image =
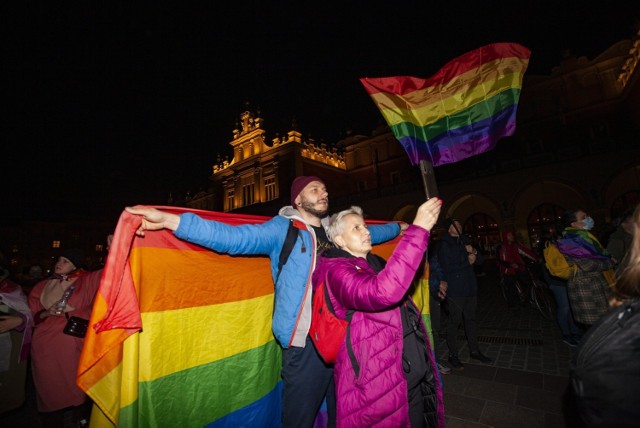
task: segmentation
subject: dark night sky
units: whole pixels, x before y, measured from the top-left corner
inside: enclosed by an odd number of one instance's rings
[[[496,42],[518,42],[533,50],[528,74],[547,74],[560,60],[565,49],[591,59],[617,41],[632,37],[634,20],[640,16],[623,1],[602,2],[589,8],[582,2],[535,2],[522,11],[524,2],[402,2],[389,2],[386,7],[360,1],[333,7],[321,2],[265,2],[261,5],[242,4],[220,5],[216,2],[199,2],[198,7],[177,1],[174,8],[152,4],[148,6],[95,6],[93,2],[56,2],[46,7],[22,4],[2,14],[8,24],[3,63],[5,69],[2,160],[3,172],[1,221],[19,219],[56,220],[73,217],[117,219],[124,206],[137,203],[164,204],[168,191],[206,180],[218,153],[228,155],[231,132],[247,101],[261,109],[268,138],[288,130],[294,116],[302,133],[330,143],[338,141],[347,131],[368,134],[382,118],[357,78],[400,75],[429,76],[452,58],[483,45]]]

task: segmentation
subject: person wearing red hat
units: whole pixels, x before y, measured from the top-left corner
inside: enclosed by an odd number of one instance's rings
[[[169,229],[179,238],[222,253],[266,255],[270,257],[276,292],[272,322],[272,330],[276,339],[282,348],[282,375],[283,384],[282,407],[282,425],[286,428],[298,428],[311,427],[326,395],[328,407],[329,426],[333,425],[335,418],[335,402],[333,398],[333,367],[325,364],[317,353],[308,335],[311,319],[311,278],[319,251],[332,245],[326,233],[328,225],[329,195],[323,180],[315,176],[299,176],[293,180],[291,187],[291,205],[281,208],[278,215],[261,224],[253,225],[231,226],[217,221],[205,220],[193,213],[177,215],[146,206],[125,207],[127,212],[142,216],[142,223],[136,234],[143,237],[146,231]],[[390,223],[370,227],[371,240],[374,245],[392,239],[409,226],[403,223]],[[291,223],[297,230],[298,236],[287,263],[280,267],[278,260]]]

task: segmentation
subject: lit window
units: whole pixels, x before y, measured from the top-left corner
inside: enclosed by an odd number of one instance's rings
[[[58,240],[54,240],[52,243],[52,248],[60,248],[60,241]]]
[[[243,202],[243,206],[247,206],[253,204],[254,202],[254,194],[255,184],[253,183],[248,183],[243,185],[242,189],[243,193],[242,192]]]
[[[235,194],[234,189],[227,189],[226,194],[226,210],[229,211],[234,209],[235,207]]]
[[[265,194],[265,201],[269,201],[275,199],[276,199],[277,195],[276,188],[276,183],[275,178],[276,177],[272,176],[271,177],[265,178],[264,182]]]

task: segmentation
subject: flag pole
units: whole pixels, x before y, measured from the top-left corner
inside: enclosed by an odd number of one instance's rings
[[[435,178],[433,166],[431,162],[427,160],[420,160],[419,165],[426,196],[427,200],[433,197],[437,197],[438,193],[437,184]]]

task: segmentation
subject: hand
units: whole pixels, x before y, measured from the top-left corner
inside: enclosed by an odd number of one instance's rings
[[[67,303],[64,309],[62,310],[59,309],[56,304],[53,305],[46,310],[45,313],[48,316],[64,316],[65,313],[70,312],[75,310],[75,308],[69,304]]]
[[[399,222],[400,230],[400,235],[401,235],[406,231],[409,226],[407,223],[403,222]]]
[[[442,204],[442,200],[435,198],[431,198],[419,206],[413,224],[423,228],[430,231],[437,221],[440,211]]]
[[[448,283],[445,281],[441,281],[440,286],[439,284],[438,296],[440,299],[444,299],[446,296],[447,289],[448,287]]]
[[[15,329],[23,324],[23,320],[21,317],[12,315],[4,315],[0,317],[0,333],[2,333]]]
[[[125,210],[132,214],[142,216],[142,221],[141,225],[136,232],[136,235],[141,236],[145,236],[145,230],[158,230],[165,229],[176,230],[180,223],[180,216],[155,209],[155,208],[138,205],[133,207],[126,207]]]

